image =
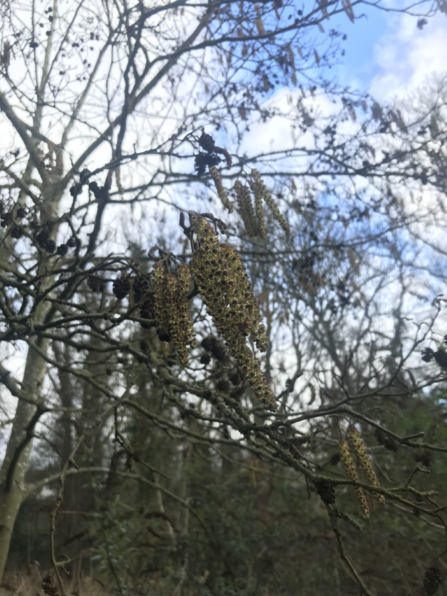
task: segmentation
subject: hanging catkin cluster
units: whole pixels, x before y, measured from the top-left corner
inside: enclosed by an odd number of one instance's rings
[[[225,190],[223,186],[221,174],[220,173],[215,166],[210,168],[210,174],[213,180],[219,197],[222,203],[229,213],[233,213],[233,206],[229,200]]]
[[[251,179],[249,179],[249,187],[236,180],[234,187],[240,215],[241,215],[246,230],[249,236],[255,236],[266,237],[265,218],[263,203],[265,202],[272,213],[274,218],[278,221],[282,229],[288,234],[290,233],[290,227],[287,221],[280,211],[271,194],[262,180],[258,170],[254,169],[251,172]],[[250,188],[253,192],[254,196],[254,207],[251,198]]]
[[[186,365],[188,358],[187,345],[195,347],[195,336],[189,310],[188,297],[190,286],[190,277],[189,268],[182,263],[177,269],[177,275],[167,269],[163,263],[159,262],[153,266],[154,284],[155,318],[157,331],[160,341],[173,341],[181,364]]]
[[[274,396],[252,352],[246,343],[246,336],[251,335],[260,351],[266,351],[267,347],[266,329],[262,324],[259,309],[254,297],[251,285],[239,256],[232,247],[219,243],[214,231],[204,218],[197,217],[192,223],[192,229],[197,239],[197,249],[191,261],[190,266],[205,304],[218,330],[221,334],[257,397],[268,410],[277,410]]]
[[[347,441],[341,441],[339,444],[340,457],[345,467],[349,477],[356,482],[360,482],[360,479],[356,469],[355,463],[351,455]],[[358,486],[354,487],[354,488],[357,499],[359,502],[362,510],[362,514],[364,519],[369,519],[369,509],[367,501],[364,493],[362,488]]]
[[[249,187],[247,185],[243,185],[238,179],[234,185],[239,211],[248,235],[252,237],[259,235],[258,229],[258,225],[252,201]]]
[[[358,458],[360,464],[369,482],[372,486],[379,487],[380,485],[378,478],[372,466],[371,460],[367,452],[366,446],[360,433],[357,429],[351,428],[348,433],[352,447]],[[382,495],[377,495],[377,499],[381,504],[385,504],[385,497]]]

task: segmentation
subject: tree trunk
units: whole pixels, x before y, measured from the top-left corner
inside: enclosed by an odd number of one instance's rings
[[[19,398],[4,461],[0,470],[0,583],[1,583],[9,551],[13,531],[19,510],[25,494],[25,480],[32,443],[34,428],[41,414],[37,406]],[[22,384],[22,390],[32,401],[44,404],[41,400],[42,388],[47,368],[47,364],[44,358],[30,345],[28,350]],[[57,188],[56,184],[60,176],[61,172],[54,172],[51,177],[54,184],[49,184],[47,189],[43,196],[43,204],[50,205],[52,213],[56,213],[63,192],[63,188]],[[32,322],[35,327],[43,323],[49,311],[51,305],[49,301],[43,300],[36,309]],[[39,289],[42,294],[53,282],[53,276],[44,277],[48,265],[47,258],[43,258],[39,266],[38,275],[44,275]],[[46,354],[48,347],[48,341],[43,338],[37,337],[34,341],[41,353]],[[57,236],[57,225],[53,229],[53,237]]]
[[[32,442],[31,438],[33,430],[32,426],[37,407],[19,399],[4,460],[0,472],[0,583],[2,579],[8,555],[14,525],[24,496],[25,479]],[[38,397],[44,378],[46,370],[46,362],[35,350],[29,348],[23,380],[23,388],[34,400]],[[38,347],[45,349],[47,347],[42,344]]]

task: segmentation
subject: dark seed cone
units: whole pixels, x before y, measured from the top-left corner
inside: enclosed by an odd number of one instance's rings
[[[56,244],[54,240],[50,239],[49,239],[46,244],[44,248],[48,253],[52,253],[55,252],[56,248]]]
[[[216,389],[219,391],[226,393],[230,390],[230,383],[225,379],[220,379],[220,380],[216,382]]]
[[[1,227],[5,228],[6,227],[12,223],[12,214],[8,212],[1,214]]]
[[[434,357],[434,351],[430,348],[425,348],[422,353],[422,360],[426,362],[430,362]]]
[[[117,299],[120,300],[124,299],[128,294],[130,290],[131,285],[129,279],[125,277],[121,277],[116,279],[113,284],[113,292]]]
[[[16,226],[14,226],[11,230],[11,237],[17,239],[21,238],[23,236],[23,232],[22,229]]]
[[[427,596],[432,596],[437,593],[442,582],[443,578],[439,568],[433,566],[428,568],[425,572],[423,581],[423,585],[425,592]]]
[[[399,443],[395,439],[391,437],[380,429],[377,427],[374,433],[376,439],[379,444],[384,446],[387,450],[395,452],[399,449]]]
[[[101,277],[94,275],[90,275],[87,279],[87,284],[91,291],[101,293],[103,289],[103,280]]]
[[[146,295],[145,299],[140,308],[140,318],[145,319],[151,320],[155,319],[155,301],[153,292]],[[143,328],[150,328],[152,325],[148,323],[141,323]]]
[[[47,230],[43,230],[36,236],[36,240],[38,244],[41,248],[45,248],[49,239],[49,233]]]
[[[65,256],[68,252],[68,248],[67,244],[62,244],[57,247],[57,254],[61,256]]]
[[[438,365],[443,368],[447,368],[447,353],[445,350],[439,349],[434,353],[434,358]]]
[[[202,340],[201,345],[206,352],[210,352],[213,358],[220,362],[224,362],[227,358],[227,353],[224,346],[213,336],[209,336]]]
[[[148,290],[149,286],[148,280],[142,276],[138,276],[133,282],[132,286],[134,294],[134,300],[137,304],[144,298]]]
[[[67,242],[67,246],[70,248],[75,248],[77,243],[76,239],[75,237],[71,237]]]
[[[208,365],[211,360],[211,356],[209,354],[205,353],[201,355],[199,360],[201,364]]]
[[[195,156],[195,169],[199,177],[205,173],[207,167],[212,167],[218,165],[221,161],[220,157],[214,153],[200,153]]]
[[[336,499],[335,488],[334,484],[330,481],[324,479],[320,479],[315,482],[315,486],[317,493],[326,505],[331,505],[335,503]]]
[[[207,153],[211,153],[214,152],[215,148],[215,143],[213,138],[211,135],[207,134],[203,131],[200,138],[199,139],[199,144],[203,150],[207,152]]]
[[[16,218],[21,219],[25,217],[26,217],[26,212],[25,208],[21,207],[19,207],[16,212]]]

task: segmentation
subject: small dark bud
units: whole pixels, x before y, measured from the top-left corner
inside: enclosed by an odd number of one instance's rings
[[[68,248],[67,244],[62,244],[57,247],[57,254],[61,256],[65,256],[68,252]]]

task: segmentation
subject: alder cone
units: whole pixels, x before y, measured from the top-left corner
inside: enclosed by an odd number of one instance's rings
[[[53,253],[56,249],[56,243],[52,239],[48,240],[44,248],[49,253]]]
[[[440,571],[437,567],[433,566],[428,568],[425,572],[423,581],[423,585],[425,592],[427,596],[432,596],[437,593],[442,582],[442,575]]]
[[[315,486],[317,493],[320,497],[323,502],[327,505],[331,505],[335,503],[336,499],[335,488],[334,484],[330,481],[325,479],[320,479],[315,482]]]
[[[113,292],[117,299],[120,300],[124,299],[128,294],[130,290],[131,285],[129,279],[121,277],[116,279],[113,284]]]
[[[103,280],[101,277],[94,275],[90,275],[87,280],[87,284],[90,289],[94,292],[98,292],[98,293],[102,292],[103,288]]]
[[[14,226],[11,231],[11,237],[15,239],[18,239],[22,237],[23,233],[22,229],[16,226]]]

